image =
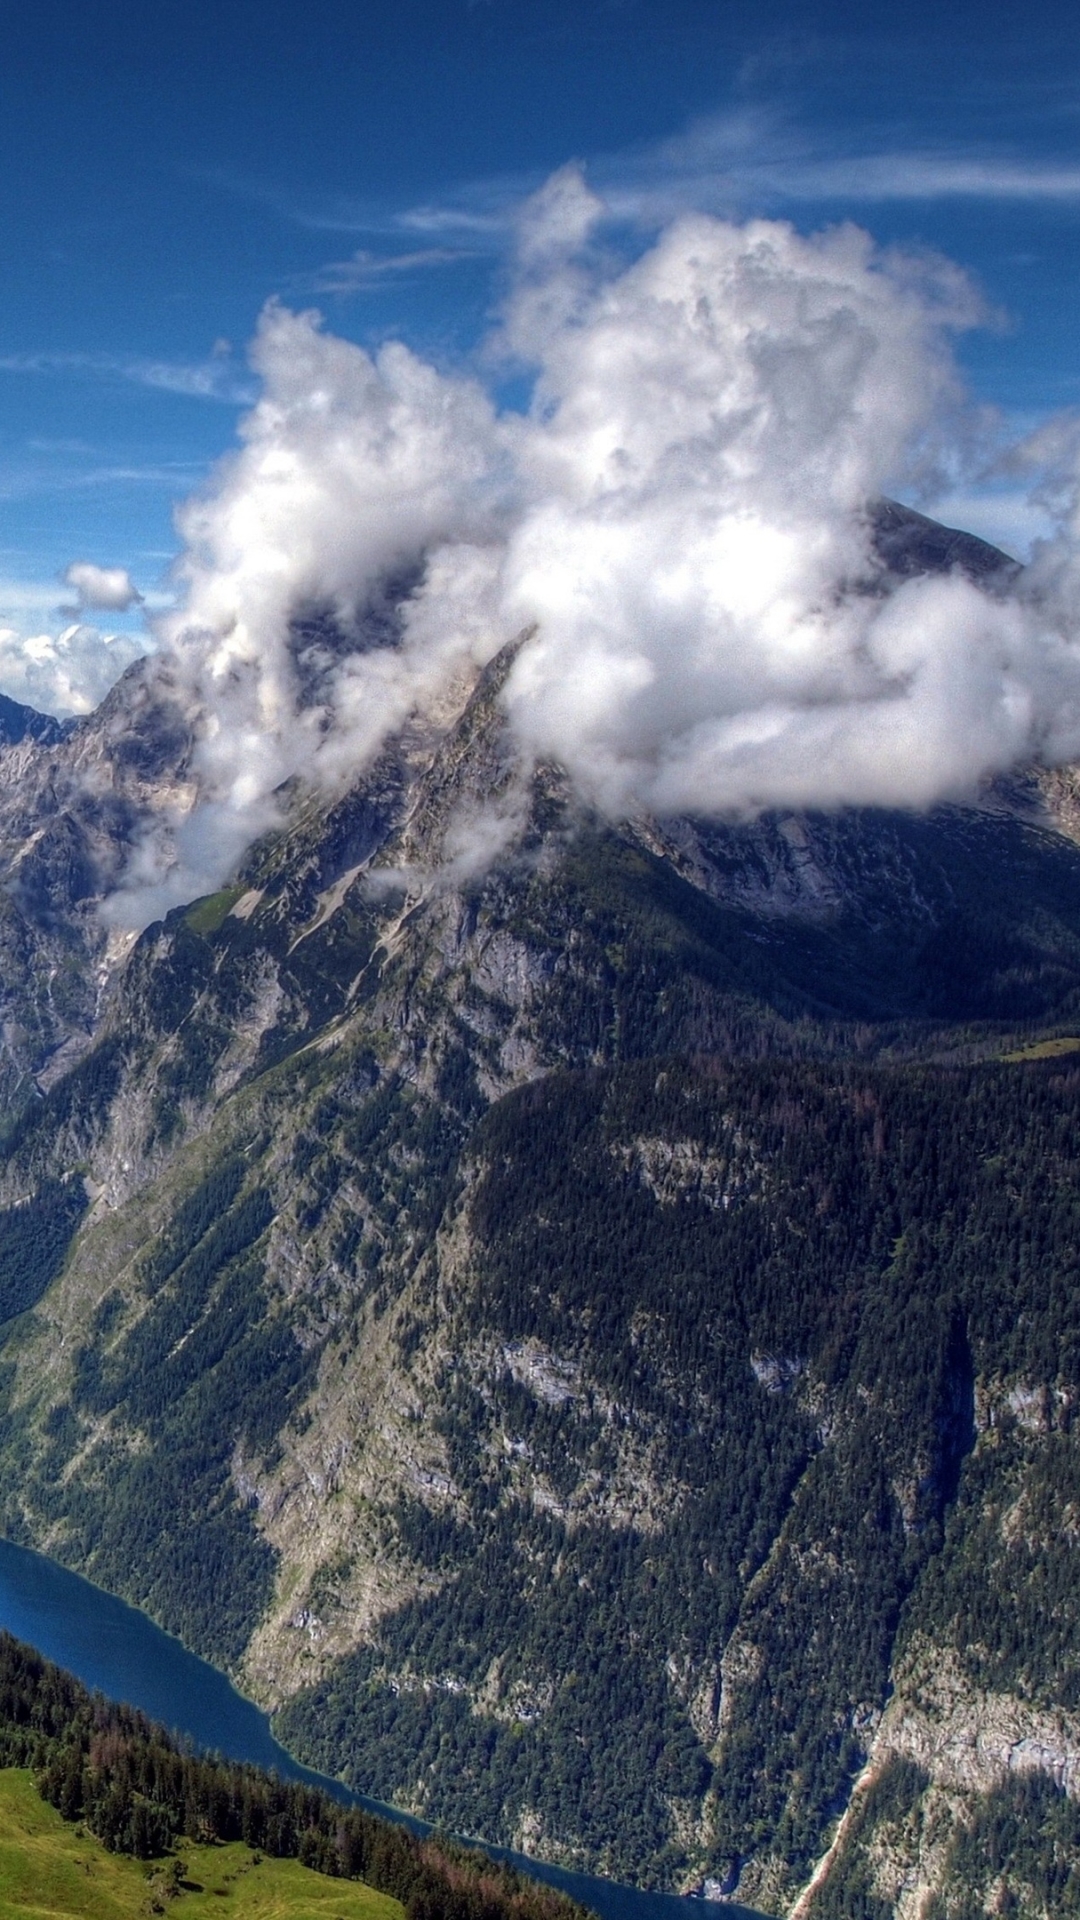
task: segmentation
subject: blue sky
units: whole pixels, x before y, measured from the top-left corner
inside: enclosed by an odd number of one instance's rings
[[[75,560],[126,568],[152,605],[177,547],[172,510],[234,441],[238,416],[255,392],[243,349],[267,297],[322,309],[332,330],[367,345],[398,335],[443,366],[468,362],[498,302],[514,208],[555,168],[574,158],[617,214],[608,243],[632,254],[680,207],[788,218],[805,232],[851,217],[882,242],[941,249],[978,278],[995,318],[958,348],[972,391],[1021,428],[1080,403],[1080,33],[1074,8],[1054,5],[728,5],[702,0],[402,0],[390,5],[173,0],[40,0],[5,19],[0,118],[4,282],[0,322],[0,619],[27,634],[62,626],[60,572]],[[987,499],[952,498],[946,509],[1019,548],[1036,523],[1008,488]]]

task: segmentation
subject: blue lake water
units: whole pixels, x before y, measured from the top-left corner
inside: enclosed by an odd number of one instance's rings
[[[349,1792],[341,1783],[303,1768],[273,1737],[266,1715],[236,1691],[223,1673],[193,1655],[145,1615],[42,1555],[0,1540],[0,1626],[35,1647],[43,1654],[110,1698],[129,1703],[202,1748],[322,1787],[344,1801],[362,1805],[423,1831],[425,1825],[379,1802]],[[566,1891],[608,1920],[759,1920],[748,1908],[641,1891],[605,1879],[572,1873],[494,1847],[489,1852],[514,1863],[534,1877]]]

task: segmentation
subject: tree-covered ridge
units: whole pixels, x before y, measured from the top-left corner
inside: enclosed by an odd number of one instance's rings
[[[186,1838],[201,1843],[239,1840],[275,1858],[296,1859],[324,1874],[363,1881],[401,1902],[410,1920],[582,1920],[585,1908],[473,1850],[433,1837],[423,1838],[360,1809],[346,1807],[319,1789],[278,1779],[253,1768],[193,1754],[138,1712],[91,1694],[75,1679],[5,1632],[0,1633],[0,1765],[33,1767],[40,1792],[69,1821],[79,1821],[109,1849],[147,1859],[164,1854]]]
[[[807,1873],[870,1750],[897,1659],[915,1625],[956,1650],[973,1675],[1071,1705],[1079,1617],[1055,1528],[1072,1495],[1077,1462],[1068,1413],[1080,1373],[1080,1293],[1075,1284],[1080,1075],[1069,1061],[957,1069],[665,1060],[549,1077],[495,1105],[473,1136],[467,1202],[473,1271],[436,1385],[451,1488],[444,1499],[404,1500],[396,1523],[421,1564],[439,1571],[439,1590],[384,1618],[373,1641],[284,1711],[280,1724],[295,1748],[453,1822],[507,1834],[523,1803],[549,1845],[662,1881],[688,1868],[687,1824],[722,1878],[763,1851],[781,1860],[789,1893]],[[985,1514],[979,1485],[1008,1473],[1022,1485],[1032,1524],[1010,1544]],[[1051,1434],[1027,1433],[1008,1401],[1012,1382],[1044,1382]],[[622,1511],[604,1501],[622,1483]]]
[[[934,1887],[920,1908],[927,1920],[984,1920],[988,1914],[1011,1915],[1016,1920],[1074,1920],[1080,1913],[1080,1804],[1044,1773],[1034,1772],[1007,1780],[991,1792],[953,1797],[951,1807],[944,1807],[925,1772],[908,1760],[892,1759],[860,1798],[838,1863],[813,1896],[809,1909],[810,1920],[893,1920],[902,1899],[911,1859],[934,1855]]]
[[[272,1586],[273,1557],[233,1488],[230,1465],[239,1436],[266,1455],[313,1368],[265,1285],[265,1246],[275,1207],[265,1185],[248,1179],[247,1162],[235,1155],[214,1166],[187,1197],[137,1265],[141,1313],[125,1326],[122,1296],[107,1292],[75,1357],[69,1400],[55,1409],[47,1425],[46,1479],[94,1420],[107,1417],[143,1442],[135,1447],[118,1437],[104,1441],[96,1474],[69,1490],[42,1488],[43,1503],[64,1516],[73,1556],[93,1565],[98,1582],[122,1590],[133,1560],[140,1570],[143,1600],[174,1629],[224,1663],[235,1663]]]

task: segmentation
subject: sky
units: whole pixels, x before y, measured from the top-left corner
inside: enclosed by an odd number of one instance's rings
[[[918,496],[923,504],[1002,543],[1023,559],[1047,520],[994,449],[1080,406],[1080,34],[1074,8],[1055,4],[795,4],[785,0],[396,0],[392,7],[329,0],[40,1],[7,14],[0,84],[0,210],[5,246],[0,326],[0,630],[31,651],[32,673],[0,651],[0,679],[10,691],[66,711],[97,699],[177,590],[171,570],[186,541],[175,516],[237,442],[238,425],[263,390],[248,350],[267,300],[321,312],[333,337],[371,349],[398,339],[447,376],[477,376],[504,408],[527,406],[531,373],[489,351],[506,299],[523,204],[570,161],[605,206],[602,241],[610,261],[632,263],[681,212],[789,221],[801,236],[853,220],[882,247],[947,255],[981,292],[981,324],[960,329],[954,351],[973,403],[967,429],[979,448]]]

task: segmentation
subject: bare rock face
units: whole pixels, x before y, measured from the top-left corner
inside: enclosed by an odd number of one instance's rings
[[[898,579],[959,569],[977,581],[1006,584],[1020,572],[1019,565],[993,545],[965,531],[947,527],[895,501],[882,500],[871,514],[874,547],[886,572]]]
[[[99,907],[120,882],[140,838],[156,815],[190,797],[187,769],[191,746],[190,732],[162,677],[145,661],[131,667],[95,714],[82,721],[61,723],[7,701],[0,710],[0,1099],[9,1108],[20,1105],[34,1086],[45,1087],[71,1066],[92,1043],[103,1008],[105,990],[126,944],[112,939]]]
[[[0,694],[0,742],[5,746],[14,746],[25,740],[31,740],[52,744],[61,739],[66,730],[62,722]]]
[[[904,1694],[895,1697],[883,1718],[872,1752],[873,1765],[882,1765],[895,1756],[912,1761],[939,1786],[984,1794],[1014,1775],[1045,1774],[1072,1797],[1080,1791],[1080,1717],[1064,1710],[1041,1709],[1009,1692],[991,1693],[975,1687],[949,1649],[919,1647],[921,1678],[905,1678]]]

